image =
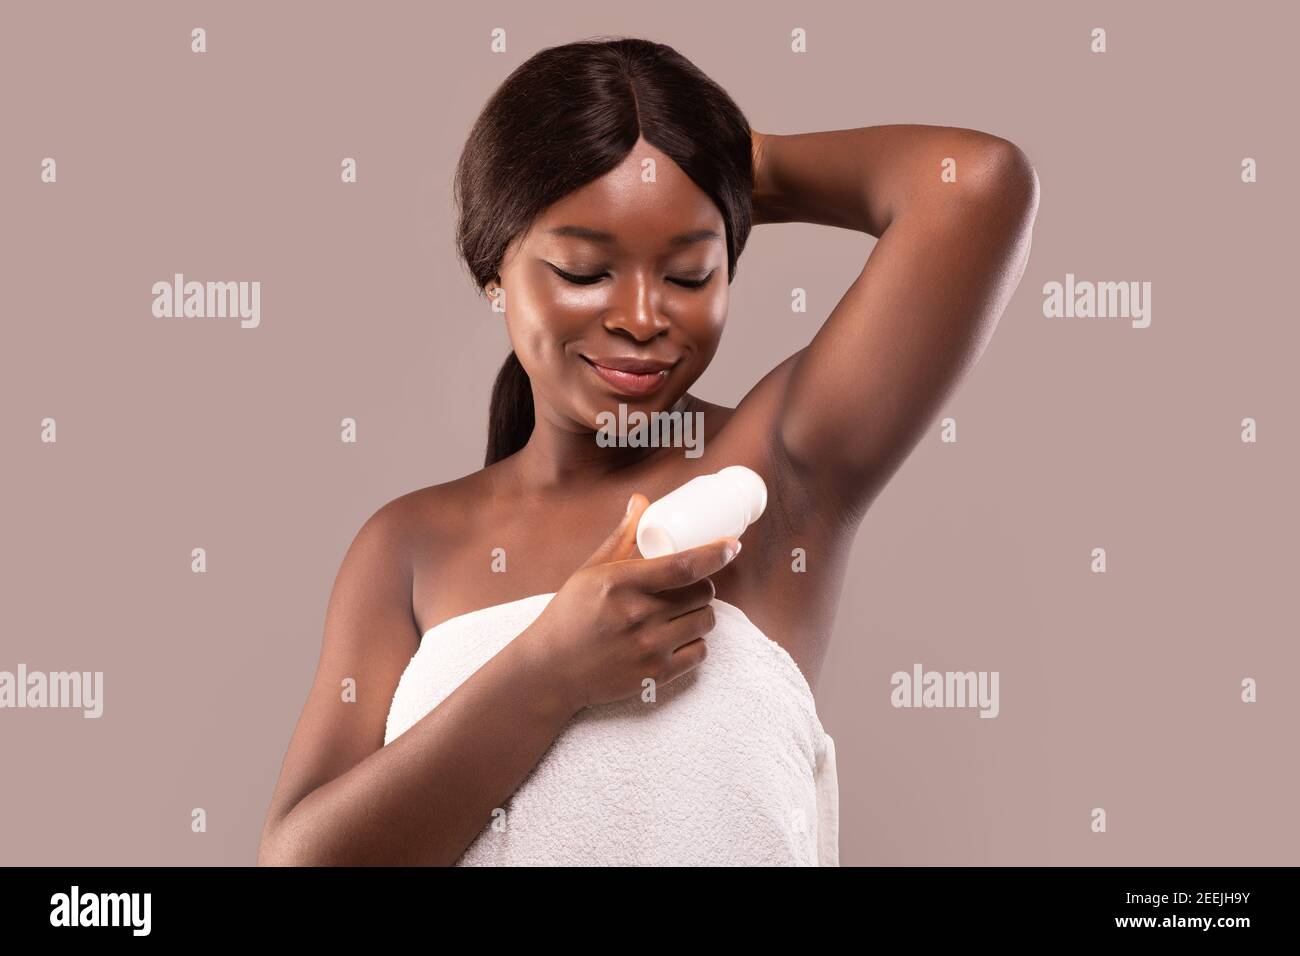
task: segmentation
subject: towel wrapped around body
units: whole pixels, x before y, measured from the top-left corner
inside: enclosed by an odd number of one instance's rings
[[[709,654],[696,668],[657,688],[655,702],[642,701],[641,696],[585,708],[571,719],[535,767],[455,865],[809,865],[838,866],[838,789],[834,742],[820,723],[809,684],[788,652],[758,629],[738,607],[714,598],[716,626],[706,637]],[[398,683],[387,720],[385,746],[410,728],[534,621],[554,595],[552,591],[485,608],[444,621],[426,633]]]

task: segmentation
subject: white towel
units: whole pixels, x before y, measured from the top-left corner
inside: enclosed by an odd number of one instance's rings
[[[584,708],[566,726],[527,777],[455,865],[658,865],[838,865],[838,789],[834,742],[821,725],[810,686],[786,650],[763,634],[738,607],[714,598],[716,626],[706,637],[709,652],[702,664],[658,688],[654,703],[640,697]],[[547,592],[447,619],[427,632],[399,681],[386,722],[385,745],[400,736],[534,621],[555,594]]]

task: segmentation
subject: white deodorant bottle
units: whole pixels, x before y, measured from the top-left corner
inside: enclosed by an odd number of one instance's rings
[[[737,465],[724,468],[717,473],[697,476],[649,505],[641,516],[637,531],[637,546],[646,559],[686,550],[723,537],[737,537],[764,512],[767,500],[767,490],[762,477],[749,468]]]

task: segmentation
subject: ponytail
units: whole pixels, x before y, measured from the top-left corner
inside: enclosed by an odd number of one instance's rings
[[[497,374],[492,390],[489,411],[488,439],[484,467],[509,456],[523,448],[531,435],[534,425],[534,407],[530,379],[515,353],[511,351]]]

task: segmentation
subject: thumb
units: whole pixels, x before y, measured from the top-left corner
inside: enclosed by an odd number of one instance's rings
[[[635,493],[630,498],[623,518],[606,539],[601,543],[582,567],[613,562],[639,556],[636,544],[636,533],[641,515],[649,504],[648,498],[639,493]]]

